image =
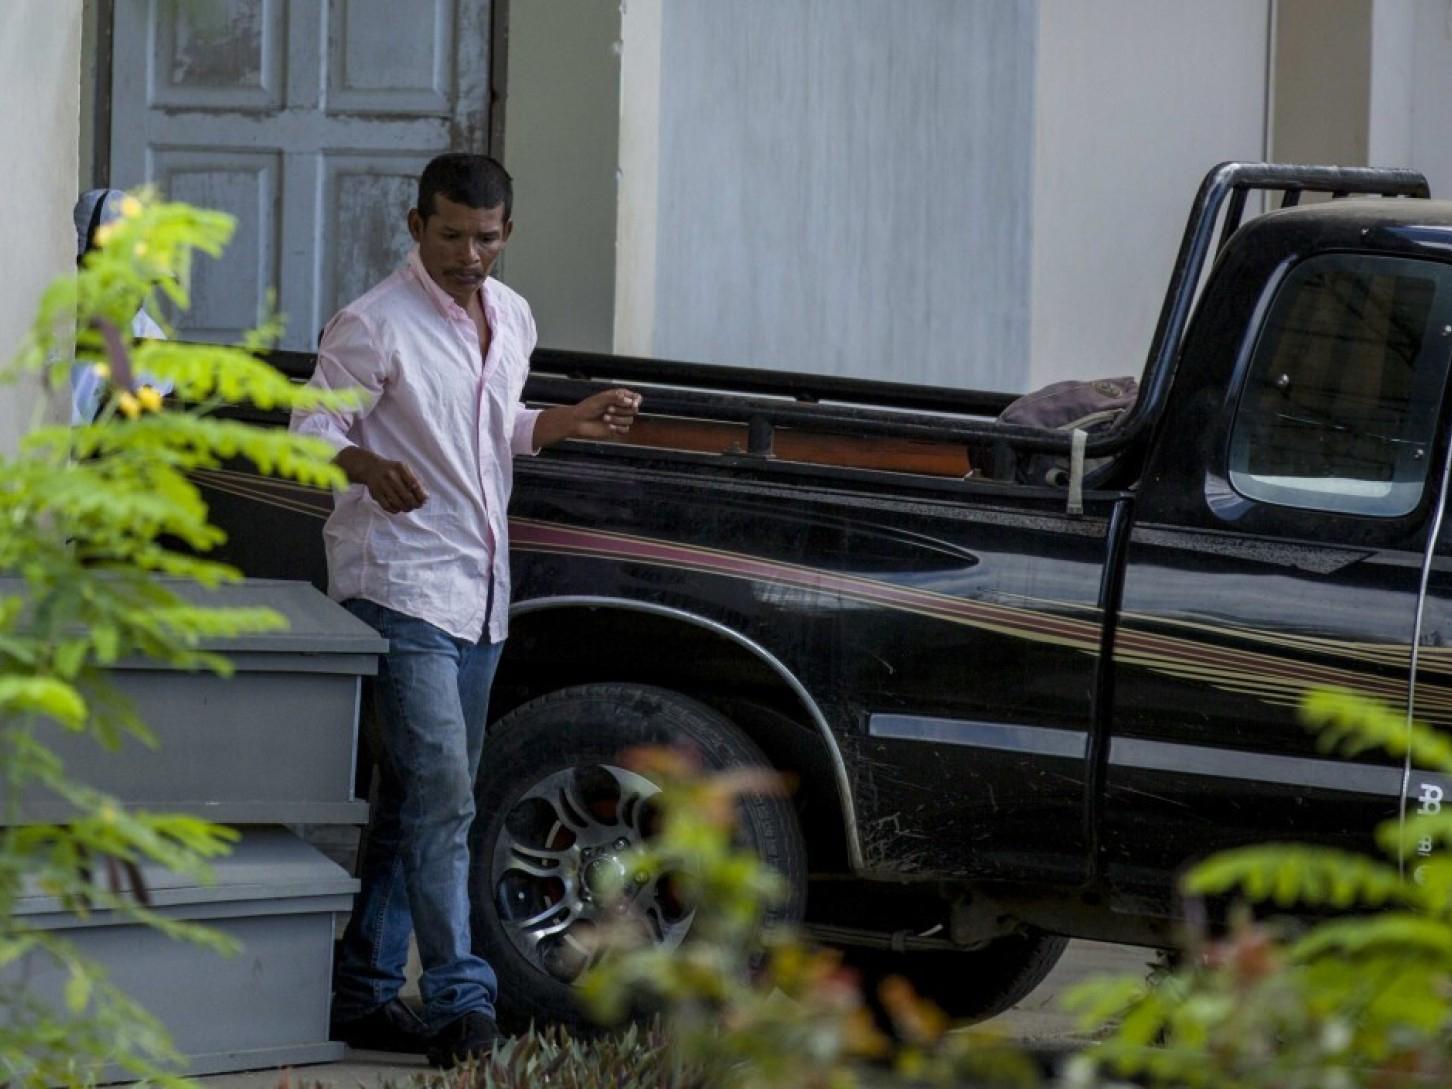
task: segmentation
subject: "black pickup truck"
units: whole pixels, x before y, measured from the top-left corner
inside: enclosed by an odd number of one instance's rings
[[[474,884],[477,939],[499,970],[504,1008],[519,1016],[564,1017],[602,906],[598,879],[645,829],[653,783],[619,764],[620,749],[650,740],[690,740],[712,767],[756,762],[792,772],[794,796],[747,805],[744,835],[789,879],[792,910],[868,968],[893,965],[958,1014],[986,1016],[1021,998],[1048,972],[1069,936],[1168,945],[1177,915],[1174,877],[1192,857],[1266,838],[1366,845],[1372,826],[1408,807],[1435,805],[1449,786],[1374,754],[1352,763],[1323,755],[1297,720],[1297,701],[1310,686],[1339,685],[1373,695],[1431,724],[1452,725],[1452,535],[1442,529],[1450,473],[1448,364],[1452,364],[1452,204],[1429,201],[1424,178],[1406,171],[1227,163],[1210,172],[1195,199],[1133,408],[1082,448],[1099,466],[1077,505],[1062,487],[1018,482],[1015,467],[1031,456],[1070,457],[1070,434],[997,422],[1012,396],[540,350],[525,395],[531,403],[566,403],[607,382],[643,390],[647,415],[628,443],[573,443],[519,463],[511,523],[516,597],[480,781]],[[254,576],[323,578],[319,529],[329,498],[235,472],[203,473],[216,520],[232,534],[227,556]],[[660,942],[678,942],[691,917],[664,886],[629,887]],[[1246,220],[1247,199],[1279,205]],[[278,360],[303,377],[311,358]]]

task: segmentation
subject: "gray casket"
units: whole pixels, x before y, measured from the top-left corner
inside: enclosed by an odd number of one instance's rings
[[[376,672],[376,658],[388,645],[378,634],[305,582],[251,580],[211,592],[189,589],[185,596],[202,604],[272,607],[290,620],[289,630],[208,641],[207,648],[226,654],[236,668],[233,677],[181,672],[143,660],[124,661],[112,672],[116,689],[131,701],[160,742],[155,750],[126,737],[118,751],[108,750],[89,737],[52,729],[41,737],[62,759],[71,778],[114,795],[127,806],[189,812],[223,823],[362,824],[366,819],[366,803],[354,797],[357,721],[362,678]],[[69,809],[57,800],[37,796],[24,800],[23,821],[65,820]]]
[[[387,641],[307,583],[253,579],[211,592],[187,585],[183,595],[200,604],[272,607],[291,621],[287,631],[208,641],[207,648],[227,655],[236,669],[231,677],[182,672],[148,661],[127,661],[114,668],[113,680],[158,738],[155,750],[129,738],[115,752],[86,737],[44,727],[39,736],[63,758],[69,777],[114,795],[127,807],[191,813],[221,823],[246,827],[234,853],[215,864],[217,884],[204,887],[154,866],[145,873],[154,906],[168,916],[210,923],[241,941],[244,950],[230,960],[102,911],[81,920],[38,893],[23,898],[16,909],[31,925],[63,934],[165,1025],[194,1075],[337,1059],[343,1047],[327,1040],[335,916],[350,910],[357,883],[339,866],[279,824],[362,824],[367,804],[353,795],[361,679],[374,673]],[[60,1003],[64,981],[46,958],[35,957],[0,973],[0,987],[23,987],[40,998]],[[71,814],[59,800],[38,795],[22,799],[21,822],[60,822]],[[15,580],[0,580],[0,594],[21,589]]]
[[[166,1025],[178,1050],[190,1059],[186,1073],[199,1074],[333,1060],[342,1054],[342,1045],[327,1041],[334,916],[349,909],[357,883],[341,868],[282,828],[249,828],[230,856],[215,864],[216,883],[207,887],[153,866],[144,871],[154,907],[164,916],[206,923],[242,942],[242,951],[228,958],[102,911],[80,920],[47,896],[22,896],[15,911],[32,927],[56,931],[86,955],[102,964],[113,982]],[[33,955],[0,973],[0,987],[22,986],[57,1009],[63,1008],[64,973],[47,957]]]

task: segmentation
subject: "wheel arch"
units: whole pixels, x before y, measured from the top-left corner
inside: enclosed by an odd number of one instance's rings
[[[788,667],[760,643],[718,621],[676,607],[607,596],[575,595],[528,599],[511,606],[511,630],[491,699],[490,719],[497,719],[531,698],[575,684],[602,681],[636,682],[674,690],[720,709],[755,741],[778,768],[797,774],[809,853],[819,861],[859,873],[862,859],[850,783],[842,751],[817,702]]]

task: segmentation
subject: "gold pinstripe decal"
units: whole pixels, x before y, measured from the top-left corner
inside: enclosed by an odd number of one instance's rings
[[[510,519],[513,549],[576,555],[679,568],[809,590],[1089,654],[1098,654],[1100,640],[1099,609],[1090,605],[1023,599],[1024,605],[977,601],[935,591],[703,546],[528,519]],[[1273,632],[1123,612],[1113,651],[1117,662],[1251,696],[1275,706],[1294,706],[1307,688],[1323,684],[1347,687],[1396,703],[1404,701],[1410,648]],[[201,485],[218,491],[317,518],[327,518],[332,498],[317,489],[242,472],[207,470],[192,473]],[[1430,683],[1418,695],[1419,717],[1435,725],[1452,724],[1452,688]],[[1452,648],[1423,648],[1422,667],[1431,673],[1452,677]],[[1342,664],[1322,664],[1290,657],[1287,651],[1338,658]],[[1401,675],[1381,676],[1358,665],[1401,671]],[[1195,638],[1195,632],[1213,636],[1214,640]],[[1275,653],[1251,647],[1275,647]]]

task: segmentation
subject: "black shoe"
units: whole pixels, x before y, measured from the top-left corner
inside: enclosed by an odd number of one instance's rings
[[[431,1042],[427,1028],[421,1019],[399,998],[395,998],[364,1016],[352,1019],[331,1021],[329,1036],[333,1040],[343,1042],[353,1049],[415,1054],[423,1054],[428,1050]]]
[[[427,1051],[429,1065],[438,1068],[452,1067],[468,1060],[476,1060],[486,1058],[493,1050],[498,1034],[495,1022],[489,1015],[481,1011],[470,1011],[447,1024],[433,1036]]]

